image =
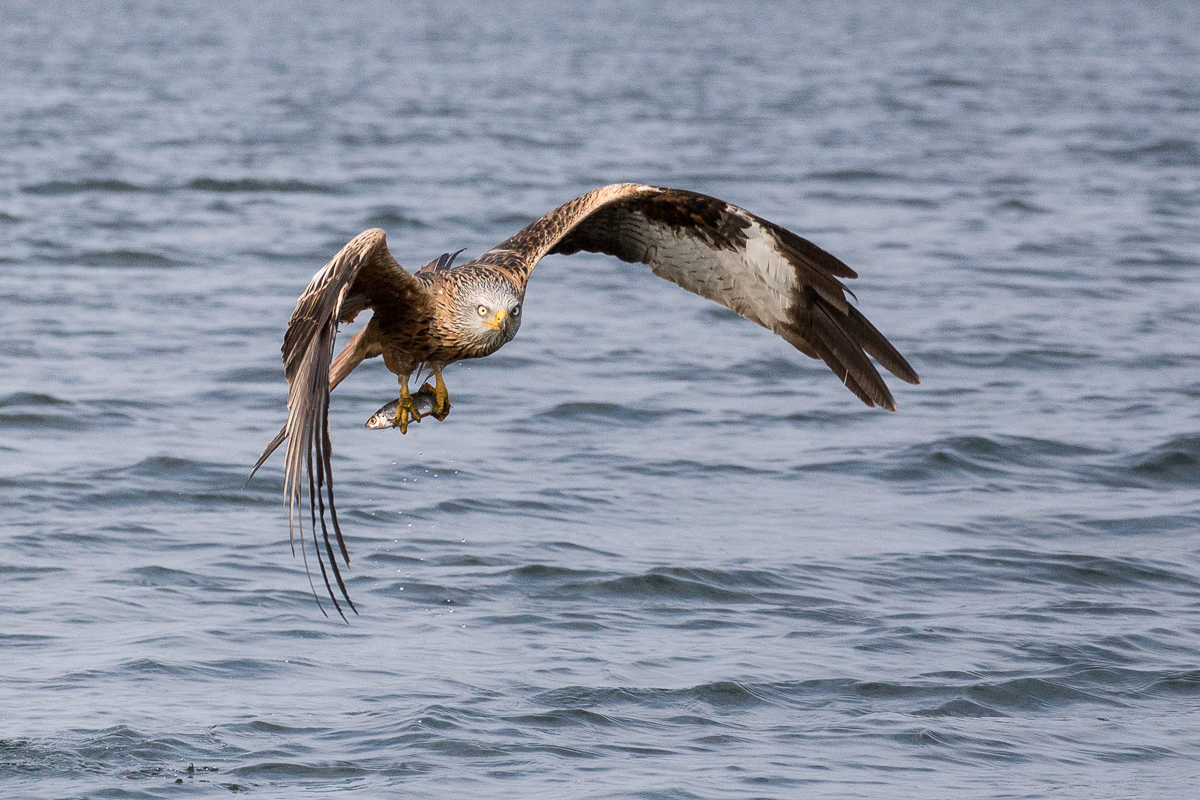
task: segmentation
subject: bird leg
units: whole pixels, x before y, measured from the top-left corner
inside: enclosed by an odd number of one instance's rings
[[[395,424],[399,426],[402,434],[406,434],[409,421],[420,421],[421,416],[411,395],[408,388],[408,375],[399,377],[400,390],[399,401],[395,414]]]
[[[448,416],[451,406],[448,396],[448,392],[440,368],[435,373],[436,384],[434,388],[435,395],[433,407],[431,413],[438,421],[442,421]]]

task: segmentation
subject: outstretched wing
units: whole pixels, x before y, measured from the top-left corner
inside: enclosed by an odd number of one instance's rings
[[[331,383],[330,370],[339,322],[349,322],[366,307],[386,312],[392,305],[429,303],[426,291],[420,282],[400,266],[387,249],[384,231],[371,228],[353,239],[314,277],[300,297],[291,316],[282,349],[286,377],[289,383],[288,420],[276,438],[268,445],[251,472],[252,476],[286,438],[284,491],[289,513],[289,529],[294,546],[294,516],[303,506],[301,482],[307,481],[313,540],[325,585],[337,611],[345,618],[326,569],[326,556],[341,594],[351,609],[355,610],[342,579],[326,523],[326,503],[337,544],[348,565],[348,553],[337,519],[332,483],[331,446],[328,418]],[[341,372],[339,379],[357,365],[356,361]]]
[[[869,405],[895,410],[895,401],[867,353],[904,382],[919,383],[919,376],[887,339],[846,299],[847,289],[839,279],[858,277],[845,263],[800,236],[725,201],[689,191],[632,184],[613,184],[580,196],[530,225],[475,261],[504,268],[523,290],[532,269],[545,254],[608,253],[625,261],[648,264],[655,274],[722,305],[776,333],[805,354],[823,360],[854,394]]]

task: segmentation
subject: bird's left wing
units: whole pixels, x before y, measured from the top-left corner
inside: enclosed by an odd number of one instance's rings
[[[302,484],[306,479],[314,543],[324,582],[337,611],[342,612],[325,567],[326,556],[344,601],[354,610],[338,567],[324,513],[327,503],[335,539],[348,565],[348,553],[337,519],[332,482],[329,422],[330,370],[339,322],[349,322],[365,308],[385,308],[391,305],[429,303],[425,287],[401,266],[388,251],[384,231],[371,228],[353,239],[323,268],[316,273],[299,299],[291,316],[282,349],[286,377],[289,383],[288,420],[276,438],[268,445],[251,472],[252,476],[286,438],[284,491],[289,513],[289,529],[294,546],[294,516],[303,507]],[[316,537],[319,524],[322,536]]]
[[[919,383],[917,373],[883,335],[846,299],[847,289],[838,278],[854,278],[858,275],[840,260],[792,232],[722,200],[689,191],[634,184],[613,184],[582,195],[539,219],[474,261],[505,269],[522,291],[534,266],[545,254],[572,254],[582,250],[613,255],[625,261],[648,264],[656,275],[720,304],[779,335],[806,355],[823,360],[853,393],[868,405],[895,410],[895,401],[867,354],[905,382]]]

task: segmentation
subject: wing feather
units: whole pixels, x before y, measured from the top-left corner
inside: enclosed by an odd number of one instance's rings
[[[282,350],[285,372],[289,385],[287,422],[257,460],[250,477],[286,439],[284,495],[288,506],[289,532],[295,549],[295,514],[302,511],[302,483],[307,482],[312,537],[324,583],[336,610],[345,619],[333,582],[350,609],[356,611],[340,572],[333,545],[334,538],[347,566],[348,552],[337,517],[332,480],[332,445],[328,419],[332,364],[339,322],[348,320],[365,308],[385,309],[392,304],[427,302],[425,287],[398,264],[388,251],[384,231],[371,228],[353,239],[323,268],[317,272],[299,298],[290,319]],[[361,355],[345,370],[339,369],[338,381],[362,359]]]
[[[907,361],[846,297],[852,294],[839,278],[857,278],[857,273],[843,262],[797,234],[717,198],[688,191],[632,184],[615,184],[587,193],[544,216],[475,261],[504,268],[523,289],[535,264],[546,254],[572,254],[581,251],[605,253],[629,262],[648,264],[656,275],[726,307],[776,333],[805,354],[823,360],[864,403],[895,410],[895,400],[868,355],[905,382],[919,383],[919,376]]]

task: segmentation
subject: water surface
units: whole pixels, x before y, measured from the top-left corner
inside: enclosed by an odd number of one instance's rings
[[[1200,20],[1192,3],[1039,5],[1034,3],[644,4],[341,4],[8,3],[0,14],[0,303],[0,537],[0,787],[8,798],[309,796],[554,798],[1183,797],[1200,777],[1200,352]],[[473,257],[556,205],[603,183],[628,180],[682,187],[723,197],[811,238],[858,270],[858,304],[923,374],[919,388],[891,380],[901,411],[867,410],[824,368],[763,331],[628,264],[597,256],[549,257],[533,275],[520,336],[495,357],[448,370],[454,412],[402,435],[361,426],[396,390],[382,363],[365,364],[333,395],[334,465],[359,617],[325,619],[289,546],[278,462],[243,489],[248,468],[283,420],[286,389],[278,351],[287,317],[306,280],[354,234],[379,225],[407,267],[462,247]]]

